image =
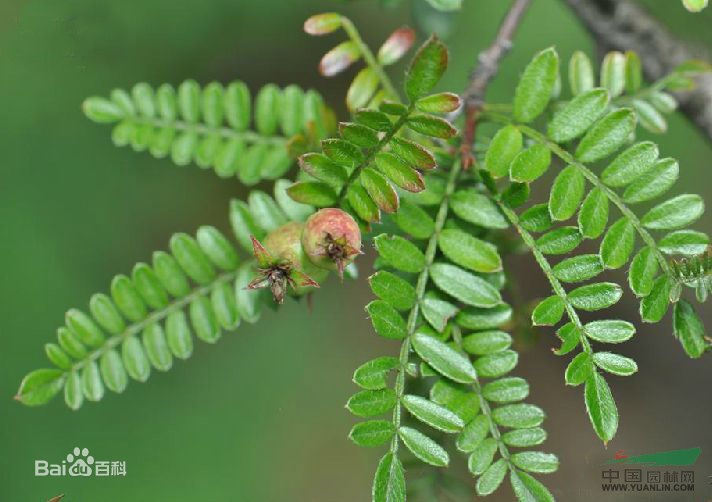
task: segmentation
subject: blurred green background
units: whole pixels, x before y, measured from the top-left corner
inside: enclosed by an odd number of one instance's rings
[[[237,0],[102,2],[94,0],[6,0],[0,4],[0,142],[2,153],[0,204],[2,280],[0,284],[0,449],[0,501],[43,501],[64,492],[68,501],[363,501],[369,499],[371,479],[380,451],[363,451],[345,439],[353,420],[342,406],[355,388],[350,380],[353,369],[367,358],[395,352],[397,347],[374,336],[362,308],[370,296],[363,280],[316,295],[313,313],[292,301],[277,314],[269,312],[257,326],[243,326],[213,346],[198,343],[193,358],[142,384],[132,383],[123,396],[109,394],[100,405],[86,404],[78,413],[67,410],[60,397],[44,408],[28,409],[11,400],[24,373],[47,364],[41,346],[52,339],[67,307],[83,306],[93,292],[105,291],[112,276],[164,247],[173,231],[192,231],[207,222],[227,230],[227,200],[246,193],[236,180],[226,182],[194,167],[184,168],[110,145],[109,130],[83,118],[79,106],[83,98],[143,81],[156,84],[194,77],[201,83],[243,78],[253,89],[269,81],[319,88],[340,111],[349,75],[326,81],[314,71],[321,54],[341,39],[341,35],[314,39],[300,31],[304,18],[318,11],[339,9],[353,18],[374,47],[394,28],[413,21],[409,1],[383,11],[376,2]],[[668,319],[657,326],[642,326],[637,337],[620,351],[637,359],[641,371],[633,377],[612,379],[622,418],[619,433],[606,450],[595,438],[584,412],[581,390],[563,386],[564,360],[549,353],[555,342],[550,330],[542,330],[539,342],[522,352],[519,372],[532,381],[532,400],[548,411],[546,449],[559,454],[562,468],[544,480],[560,500],[622,500],[600,492],[601,464],[621,448],[631,454],[700,446],[704,450],[696,465],[697,489],[693,495],[628,496],[625,500],[708,500],[712,495],[707,476],[712,474],[711,359],[688,361],[672,337]],[[555,44],[565,59],[576,49],[592,50],[594,45],[559,0],[536,1],[491,92],[493,100],[507,100],[526,61],[540,48]],[[478,51],[489,41],[508,3],[500,0],[468,0],[450,35],[451,63],[443,88],[461,90]],[[662,153],[679,158],[683,175],[678,190],[702,192],[712,202],[712,148],[682,117],[671,120],[671,133],[660,139]],[[61,460],[74,446],[88,447],[95,458],[127,461],[126,478],[34,478],[33,459]],[[700,15],[689,15],[676,0],[645,1],[675,32],[712,49],[712,8]],[[528,300],[549,293],[530,257],[521,256],[509,263]],[[637,304],[629,293],[611,315],[637,320]],[[490,500],[512,500],[508,486]],[[709,212],[697,227],[712,233]],[[708,327],[712,316],[704,311]]]

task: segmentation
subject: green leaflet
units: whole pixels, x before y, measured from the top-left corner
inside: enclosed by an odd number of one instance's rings
[[[431,387],[430,394],[430,399],[435,402],[444,406],[455,413],[466,423],[468,423],[473,420],[480,410],[479,398],[468,386],[452,382],[446,379],[440,379]]]
[[[545,173],[551,162],[551,152],[547,146],[539,143],[537,143],[518,153],[510,164],[510,177],[513,181],[522,182],[530,182],[535,180]]]
[[[533,404],[511,404],[495,408],[492,413],[493,418],[496,423],[504,427],[515,428],[526,428],[539,426],[543,421],[545,415],[541,409]]]
[[[616,157],[609,166],[605,168],[601,174],[601,178],[603,182],[612,187],[620,187],[628,185],[651,168],[657,159],[658,155],[658,147],[653,143],[648,141],[636,144],[630,147]]]
[[[658,242],[658,247],[662,253],[670,255],[686,255],[690,256],[699,255],[704,253],[709,243],[709,237],[704,233],[692,230],[680,230],[669,233]]]
[[[382,414],[390,410],[396,405],[397,398],[394,390],[388,388],[376,390],[364,390],[352,395],[345,406],[355,415],[361,417],[368,417]]]
[[[493,177],[497,178],[505,176],[509,173],[509,167],[512,161],[520,151],[523,145],[523,140],[521,132],[515,126],[507,125],[499,130],[493,138],[486,153],[485,160],[485,165]]]
[[[562,109],[555,114],[548,126],[548,136],[558,143],[563,143],[576,138],[586,132],[607,108],[609,99],[608,93],[606,89],[594,89],[578,95]]]
[[[548,204],[535,204],[523,212],[520,216],[520,225],[527,231],[540,233],[549,230],[553,224],[550,213],[549,214]]]
[[[426,211],[417,205],[404,199],[398,212],[393,217],[398,226],[405,232],[416,239],[426,239],[432,235],[434,231],[434,221]]]
[[[567,385],[577,386],[585,382],[589,377],[593,371],[593,367],[591,357],[587,352],[581,352],[570,362],[565,371],[565,381]]]
[[[633,107],[637,114],[640,125],[649,131],[656,134],[661,134],[667,132],[667,121],[663,116],[656,108],[646,101],[635,99],[633,102]]]
[[[581,235],[586,238],[594,239],[600,236],[606,228],[608,222],[609,208],[609,200],[605,193],[597,187],[591,190],[581,206],[578,217],[578,225]]]
[[[693,309],[692,305],[684,300],[679,300],[675,305],[673,313],[673,319],[674,333],[676,337],[680,342],[687,355],[692,358],[699,358],[709,347],[709,343],[705,339],[704,325]]]
[[[563,260],[553,267],[552,271],[555,277],[561,281],[566,282],[581,282],[592,278],[601,273],[604,269],[600,256],[596,254],[584,254]]]
[[[506,374],[516,367],[518,360],[518,354],[510,349],[503,351],[487,355],[479,358],[474,362],[474,366],[477,373],[483,377],[490,378],[497,378]]]
[[[474,369],[468,358],[464,356],[446,344],[437,339],[422,333],[415,333],[412,338],[412,344],[414,349],[418,354],[422,358],[436,370],[445,376],[457,382],[466,383],[472,383],[476,378],[476,374]]]
[[[431,266],[431,277],[433,281],[441,290],[466,304],[477,307],[491,307],[501,303],[501,297],[498,290],[487,281],[462,269],[453,265],[445,263],[436,263]]]
[[[634,249],[636,233],[634,226],[626,217],[622,217],[610,227],[601,243],[600,252],[601,260],[606,268],[614,269],[619,268],[626,264]]]
[[[514,465],[523,470],[536,473],[549,473],[554,472],[558,469],[559,461],[555,454],[533,451],[526,451],[513,454],[511,458]]]
[[[366,168],[361,172],[360,179],[361,184],[378,208],[384,212],[391,213],[397,211],[399,202],[398,195],[386,178],[373,168]]]
[[[450,433],[459,432],[464,427],[464,423],[460,417],[446,408],[438,404],[416,395],[405,395],[401,400],[403,405],[414,417],[436,429]]]
[[[602,320],[600,321],[592,321],[584,326],[584,331],[587,336],[594,340],[606,343],[620,343],[629,340],[635,333],[635,327],[630,322],[619,320]]]
[[[502,269],[502,262],[495,246],[485,241],[478,239],[463,231],[451,229],[441,231],[438,241],[439,246],[443,253],[452,261],[456,264],[464,267],[476,272],[491,273]]]
[[[376,300],[369,303],[365,308],[371,319],[375,332],[381,336],[392,339],[401,339],[406,337],[406,323],[397,310],[388,303],[382,300]]]
[[[460,311],[456,317],[456,322],[465,329],[472,329],[476,330],[497,328],[512,319],[512,310],[510,306],[506,304],[500,304],[491,308],[470,308]]]
[[[506,445],[514,447],[529,447],[538,445],[544,442],[547,438],[547,434],[545,430],[539,427],[533,427],[531,428],[519,429],[506,432],[502,436],[502,440]]]
[[[516,497],[521,501],[553,502],[554,498],[547,488],[532,476],[524,472],[517,471],[516,469],[511,469],[510,476],[510,482]]]
[[[511,336],[507,333],[503,331],[494,330],[482,331],[463,337],[462,346],[465,351],[471,354],[478,355],[485,355],[500,352],[510,347],[512,340]]]
[[[593,359],[594,363],[600,368],[610,373],[620,376],[628,376],[638,371],[637,365],[633,359],[609,352],[599,352],[594,354]]]
[[[554,255],[566,254],[576,248],[582,242],[582,235],[576,227],[564,226],[566,227],[560,227],[545,234],[537,239],[536,244],[542,253]]]
[[[486,415],[480,414],[468,423],[458,436],[456,442],[456,446],[458,450],[467,453],[473,452],[487,436],[490,432],[490,420]]]
[[[586,54],[580,51],[575,51],[569,62],[569,81],[571,92],[575,96],[593,89],[594,85],[594,78],[593,67],[590,60]]]
[[[585,180],[580,170],[575,166],[568,166],[558,174],[551,189],[549,200],[549,209],[552,219],[561,221],[566,220],[573,216],[579,207],[584,196],[585,184]]]
[[[539,326],[552,326],[558,323],[562,318],[565,308],[565,302],[558,296],[554,295],[547,298],[538,304],[532,312],[532,324]]]
[[[26,405],[32,406],[44,404],[57,394],[62,388],[64,384],[64,372],[58,369],[39,369],[30,373],[23,378],[16,396],[16,399]]]
[[[639,57],[634,51],[626,51],[625,56],[625,86],[627,94],[634,94],[639,90],[643,82],[642,69],[642,65]]]
[[[529,392],[529,386],[525,379],[517,377],[506,377],[486,384],[482,389],[483,395],[488,401],[500,403],[504,403],[520,401],[528,396]]]
[[[468,222],[485,228],[500,229],[507,228],[508,224],[506,220],[492,200],[485,195],[471,189],[472,190],[460,190],[454,193],[451,198],[451,207],[453,212],[460,218]]]
[[[398,358],[392,357],[384,356],[376,358],[365,363],[355,370],[353,377],[353,382],[365,389],[372,390],[378,390],[386,387],[386,378],[389,372],[399,367],[400,364]]]
[[[622,289],[617,284],[604,282],[586,285],[575,289],[568,294],[568,298],[570,302],[575,308],[588,311],[600,310],[609,307],[617,302],[622,297]]]
[[[580,142],[576,150],[576,158],[582,162],[594,162],[610,155],[626,142],[635,129],[636,117],[635,113],[629,109],[623,108],[609,113],[599,120],[586,134]]]
[[[496,440],[492,438],[486,438],[478,445],[468,458],[468,468],[471,473],[477,476],[482,474],[491,465],[495,453],[498,447]]]
[[[657,274],[659,266],[657,259],[652,249],[648,247],[643,247],[632,260],[628,275],[629,284],[631,289],[637,296],[642,297],[647,296],[652,290],[655,278]]]
[[[515,91],[514,104],[514,117],[521,122],[529,122],[533,120],[543,112],[551,98],[557,78],[559,61],[556,51],[551,47],[537,54],[525,69]]]
[[[616,97],[624,92],[626,81],[626,59],[624,55],[617,51],[610,51],[604,58],[601,67],[601,85],[609,91],[611,98]]]
[[[605,444],[614,437],[618,427],[618,411],[609,387],[603,376],[602,376],[595,370],[586,382],[585,389],[585,401],[588,414],[595,431]]]
[[[428,322],[437,332],[442,333],[446,326],[448,321],[457,313],[458,308],[450,303],[442,299],[438,293],[434,291],[428,291],[423,298],[421,305],[421,309],[423,316]]]
[[[349,439],[359,446],[368,447],[373,447],[381,445],[392,439],[395,433],[395,428],[391,421],[381,420],[373,420],[357,423],[352,429],[349,434]]]
[[[327,207],[333,205],[337,199],[336,193],[328,184],[319,182],[299,182],[290,186],[286,191],[293,200],[302,204],[310,205],[320,207]]]
[[[561,339],[562,343],[561,347],[554,351],[555,354],[561,356],[569,353],[578,346],[580,341],[581,331],[573,322],[568,322],[556,332],[557,337]]]
[[[411,100],[415,100],[425,95],[431,91],[443,75],[448,63],[448,54],[447,49],[443,43],[432,35],[418,51],[412,61],[406,75],[405,86],[406,93]]]
[[[374,294],[398,310],[408,310],[414,305],[416,298],[416,292],[412,285],[408,282],[394,274],[383,270],[369,277],[369,283]]]
[[[372,490],[372,498],[373,502],[402,502],[406,500],[406,490],[405,477],[403,467],[399,459],[389,451],[380,461],[375,475]]]
[[[508,468],[506,461],[503,459],[499,459],[494,463],[481,475],[476,484],[477,495],[484,496],[491,494],[498,488],[507,472]]]
[[[384,259],[394,268],[405,272],[416,273],[420,272],[425,265],[425,255],[413,243],[399,236],[389,236],[384,233],[374,238],[374,242],[380,256]]]
[[[650,293],[641,300],[640,307],[640,311],[641,319],[645,322],[655,323],[661,321],[668,309],[671,286],[671,280],[665,275],[660,275],[654,282]]]
[[[449,465],[449,457],[446,451],[440,445],[430,438],[413,428],[401,426],[398,430],[398,434],[408,448],[417,458],[426,463],[438,467],[443,467]]]
[[[640,221],[645,227],[658,230],[662,229],[667,230],[681,228],[697,220],[702,214],[704,210],[704,203],[702,199],[699,195],[689,194],[684,194],[675,197],[655,206],[646,213]]]

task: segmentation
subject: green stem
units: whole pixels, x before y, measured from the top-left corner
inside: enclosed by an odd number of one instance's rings
[[[125,118],[138,124],[145,125],[149,125],[155,128],[171,128],[179,131],[194,132],[200,135],[205,135],[216,134],[224,138],[231,139],[235,138],[242,139],[249,143],[266,143],[278,145],[284,145],[288,138],[280,136],[265,136],[250,130],[240,131],[227,127],[214,127],[201,123],[190,123],[183,121],[171,121],[158,118],[151,118],[135,116],[129,116]]]
[[[449,200],[454,191],[457,179],[461,171],[461,165],[458,159],[453,165],[450,172],[445,192],[436,217],[434,231],[427,244],[425,255],[426,261],[425,266],[418,276],[416,287],[416,301],[409,313],[407,324],[407,334],[401,346],[399,360],[399,367],[396,379],[395,390],[397,398],[397,403],[394,410],[393,421],[396,431],[400,428],[402,414],[401,401],[405,391],[405,378],[411,345],[411,337],[415,333],[420,304],[424,297],[429,277],[429,270],[433,263],[436,255],[438,238],[445,224],[449,208]],[[398,447],[398,437],[396,433],[391,444],[391,452],[396,455]]]
[[[67,372],[80,370],[88,363],[99,358],[105,353],[121,344],[124,340],[132,336],[141,332],[147,326],[161,321],[167,317],[173,312],[184,309],[188,305],[196,298],[209,294],[216,285],[235,279],[238,270],[223,273],[220,275],[208,285],[200,286],[195,288],[187,295],[177,299],[170,303],[165,307],[152,313],[144,319],[134,324],[129,325],[122,333],[113,336],[109,338],[99,347],[92,351],[83,359],[75,363]]]
[[[383,88],[390,99],[400,102],[400,98],[391,81],[381,65],[377,62],[376,58],[368,46],[363,40],[354,24],[348,18],[341,16],[342,27],[352,41],[358,46],[359,50],[368,66],[377,76]]]
[[[544,145],[553,153],[569,165],[577,167],[591,184],[603,192],[607,197],[631,223],[644,242],[653,252],[662,269],[666,275],[671,276],[670,267],[665,257],[659,249],[655,240],[652,236],[644,227],[636,215],[623,201],[617,193],[602,182],[595,173],[576,159],[567,151],[541,133],[525,125],[515,124],[507,117],[494,113],[487,112],[487,117],[497,122],[514,125],[525,135]]]
[[[537,263],[549,281],[555,293],[564,303],[568,317],[577,329],[579,337],[583,350],[592,355],[592,348],[584,332],[583,326],[575,309],[568,299],[567,294],[561,283],[555,276],[547,259],[538,247],[534,238],[528,231],[521,226],[518,217],[514,211],[501,201],[497,201],[499,207],[520,235],[527,246],[531,251]]]
[[[363,169],[372,163],[377,153],[379,153],[398,132],[403,126],[414,109],[414,105],[411,104],[403,115],[395,122],[390,130],[381,138],[377,144],[366,151],[363,161],[358,164],[351,173],[339,192],[337,199],[339,203],[345,198],[348,187],[354,184]]]

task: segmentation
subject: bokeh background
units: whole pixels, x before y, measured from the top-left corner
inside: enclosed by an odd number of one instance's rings
[[[110,278],[165,246],[173,231],[192,231],[206,222],[227,230],[227,200],[246,193],[237,181],[224,181],[195,167],[185,168],[110,145],[109,130],[83,118],[79,104],[88,95],[105,95],[115,86],[128,88],[138,81],[177,83],[192,76],[202,83],[242,78],[254,89],[267,82],[319,88],[341,112],[347,76],[326,81],[314,71],[321,54],[342,37],[310,38],[301,31],[302,20],[316,12],[338,8],[358,23],[367,41],[376,47],[392,29],[413,21],[410,0],[385,11],[375,2],[243,0],[166,1],[6,0],[0,3],[0,265],[0,501],[43,501],[64,492],[66,501],[363,501],[369,499],[371,479],[380,452],[353,447],[345,437],[354,420],[342,406],[356,387],[349,381],[354,368],[366,359],[398,350],[373,334],[362,308],[370,296],[363,279],[342,288],[331,282],[328,293],[317,295],[313,313],[293,301],[253,326],[243,326],[212,347],[198,342],[193,358],[142,384],[132,383],[122,396],[109,393],[101,404],[86,404],[78,413],[67,410],[60,397],[44,408],[28,409],[11,400],[23,374],[46,363],[41,346],[52,340],[68,306],[83,306],[92,293],[106,290]],[[601,465],[620,448],[631,454],[700,446],[704,450],[696,465],[697,488],[693,495],[629,495],[625,500],[709,500],[712,494],[707,478],[712,472],[712,365],[709,358],[690,362],[672,337],[669,318],[658,325],[640,327],[638,335],[620,351],[637,359],[641,372],[629,378],[610,378],[622,416],[619,433],[607,450],[597,441],[585,416],[581,389],[565,388],[562,377],[567,360],[549,353],[556,342],[548,329],[521,353],[519,372],[533,383],[531,400],[548,411],[546,449],[560,455],[559,473],[542,477],[560,500],[624,500],[600,492]],[[594,50],[591,40],[559,0],[536,1],[491,92],[492,100],[507,100],[526,61],[540,48],[554,44],[565,59],[576,49]],[[451,66],[441,87],[461,90],[478,51],[487,43],[508,3],[500,0],[470,0],[450,28]],[[683,175],[677,190],[700,192],[712,202],[712,148],[682,117],[670,120],[671,133],[659,139],[663,154],[679,158]],[[88,447],[96,458],[126,460],[126,478],[34,478],[33,459],[61,460],[75,446]],[[645,1],[675,32],[712,49],[712,10],[692,16],[676,0]],[[529,256],[519,256],[508,263],[527,300],[546,295],[547,287]],[[615,308],[616,316],[636,321],[638,305],[629,293]],[[490,500],[512,500],[507,486]],[[710,213],[697,226],[712,233]],[[704,311],[708,327],[712,316]]]

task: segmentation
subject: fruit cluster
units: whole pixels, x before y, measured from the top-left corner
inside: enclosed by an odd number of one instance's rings
[[[342,278],[344,268],[350,264],[361,251],[361,235],[358,225],[348,213],[336,208],[324,208],[311,215],[304,223],[292,221],[276,229],[267,235],[263,244],[251,235],[259,275],[248,284],[247,289],[256,289],[269,287],[276,302],[282,304],[289,285],[296,297],[306,293],[313,287],[319,287],[319,281],[323,281],[328,275],[329,271],[337,271]]]

